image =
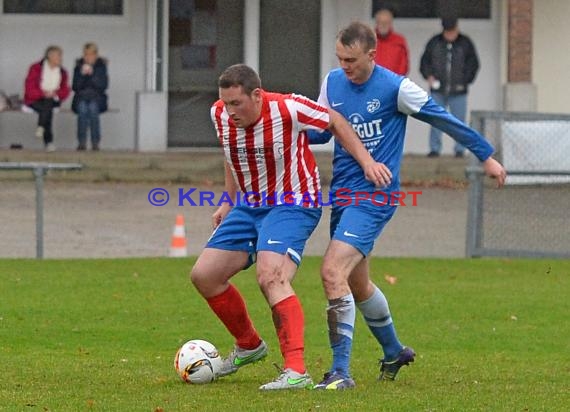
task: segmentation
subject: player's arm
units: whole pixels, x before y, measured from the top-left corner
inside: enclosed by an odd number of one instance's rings
[[[225,172],[225,191],[228,195],[232,202],[236,202],[237,185],[235,182],[231,169],[227,161],[224,162]],[[232,207],[232,205],[228,203],[223,203],[216,211],[212,216],[212,224],[215,229],[218,226],[230,211]]]
[[[314,144],[325,144],[329,142],[333,136],[333,134],[328,130],[323,131],[325,132],[319,132],[315,130],[308,130],[307,133],[309,144],[313,145]]]
[[[343,147],[358,163],[364,172],[366,179],[381,187],[390,185],[392,174],[386,165],[375,161],[363,145],[358,136],[352,127],[341,114],[330,108],[329,113],[330,120],[327,128],[338,140]]]
[[[506,172],[502,165],[491,157],[494,151],[493,147],[483,136],[448,112],[442,107],[434,102],[430,96],[422,89],[410,80],[406,78],[402,81],[398,97],[398,107],[399,111],[431,125],[441,130],[466,147],[481,161],[486,174],[492,178],[496,178],[498,187],[502,186],[506,178]]]
[[[497,179],[497,187],[503,187],[506,177],[506,172],[502,165],[492,157],[494,149],[484,137],[438,105],[430,98],[418,113],[411,116],[428,123],[441,130],[466,147],[481,161],[486,174],[490,177]]]

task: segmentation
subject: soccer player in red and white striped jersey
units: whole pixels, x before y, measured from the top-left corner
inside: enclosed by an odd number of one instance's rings
[[[312,384],[304,364],[304,317],[301,305],[291,285],[307,239],[317,225],[321,215],[321,209],[318,203],[320,191],[319,175],[315,160],[308,146],[306,130],[330,130],[361,166],[366,178],[379,185],[389,180],[389,170],[372,159],[349,124],[341,115],[299,95],[270,93],[261,89],[261,82],[256,72],[246,65],[240,64],[227,68],[218,80],[220,99],[211,108],[212,119],[225,153],[225,175],[227,199],[212,216],[215,230],[192,270],[191,279],[197,289],[236,340],[234,349],[224,361],[218,376],[234,373],[241,367],[266,357],[267,347],[253,326],[241,294],[229,281],[233,276],[253,262],[252,256],[257,256],[256,269],[258,283],[270,307],[284,360],[283,372],[273,381],[261,386],[261,390],[291,389],[304,388]]]
[[[261,114],[246,128],[240,127],[242,120],[237,114],[231,116],[223,101],[219,100],[212,106],[211,114],[228,163],[241,191],[264,194],[269,204],[283,204],[286,200],[284,193],[305,194],[306,199],[305,206],[310,205],[315,206],[320,189],[318,170],[314,157],[308,146],[307,137],[304,131],[311,129],[322,131],[329,126],[329,113],[327,108],[320,106],[303,96],[291,94],[268,93],[260,89]]]

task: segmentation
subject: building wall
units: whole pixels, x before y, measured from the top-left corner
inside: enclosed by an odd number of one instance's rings
[[[109,73],[110,77],[109,100],[110,107],[119,109],[119,113],[110,113],[102,116],[102,147],[106,149],[133,149],[135,145],[135,106],[136,92],[145,88],[146,42],[146,2],[138,0],[125,0],[125,16],[70,16],[28,15],[4,15],[0,13],[0,89],[9,94],[19,93],[22,97],[24,81],[29,65],[42,57],[47,45],[56,44],[64,49],[64,66],[70,73],[70,84],[75,59],[81,56],[84,43],[88,41],[95,41],[99,46],[100,54],[109,60]],[[26,148],[41,148],[44,144],[33,137],[36,123],[36,115],[11,113],[0,115],[0,147],[6,147],[13,143],[21,143]],[[60,148],[75,148],[77,144],[76,139],[76,117],[70,114],[61,113],[55,116],[55,145]],[[71,98],[64,103],[64,107],[70,107]]]
[[[532,79],[537,88],[537,107],[539,112],[570,113],[570,100],[568,96],[567,78],[570,71],[570,55],[567,46],[570,35],[570,26],[567,21],[570,14],[570,2],[566,0],[535,0],[533,14],[533,34]]]
[[[477,49],[480,58],[481,68],[469,94],[468,102],[470,110],[498,110],[502,105],[501,78],[501,17],[502,13],[501,0],[492,0],[492,16],[490,20],[465,19],[459,21],[461,31],[472,39]],[[373,26],[373,20],[370,15],[371,11],[371,0],[323,0],[323,25],[322,36],[323,40],[321,72],[322,77],[329,70],[337,66],[336,58],[334,52],[334,37],[340,28],[356,19],[369,22]],[[410,70],[409,77],[422,87],[426,88],[427,84],[419,72],[419,64],[421,55],[428,40],[435,34],[441,31],[440,19],[402,19],[395,19],[395,30],[406,36],[410,49]],[[428,150],[428,142],[429,126],[410,118],[408,122],[408,129],[405,146],[405,153],[425,154]],[[453,141],[449,138],[444,138],[444,153],[453,153]]]
[[[121,111],[116,114],[107,114],[102,117],[103,135],[102,147],[108,149],[135,149],[135,104],[136,92],[145,89],[147,22],[146,1],[125,0],[126,12],[124,17],[46,16],[20,16],[0,15],[0,88],[9,94],[18,93],[23,94],[23,83],[29,63],[39,59],[48,44],[60,44],[64,49],[64,66],[71,71],[76,58],[80,56],[83,44],[87,41],[97,41],[102,54],[109,59],[110,87],[110,106]],[[535,1],[535,35],[534,78],[539,88],[539,110],[560,111],[565,103],[562,97],[563,90],[550,85],[549,78],[563,78],[564,68],[568,69],[570,56],[555,51],[549,44],[564,44],[564,34],[569,30],[564,26],[563,17],[570,6],[565,0],[551,0],[546,7],[543,2]],[[501,107],[501,87],[504,77],[504,37],[501,32],[505,22],[501,19],[503,0],[492,0],[492,20],[460,20],[461,30],[472,38],[477,47],[481,62],[481,69],[469,96],[469,108],[493,110]],[[370,0],[322,0],[321,49],[320,77],[337,64],[334,49],[334,37],[340,28],[356,18],[373,24]],[[441,29],[438,19],[395,19],[396,30],[407,36],[411,54],[410,78],[423,87],[427,86],[418,71],[420,57],[427,40]],[[42,144],[34,138],[35,116],[22,114],[0,114],[0,148],[15,143],[23,143],[26,148],[41,148]],[[56,146],[64,148],[75,148],[76,120],[72,114],[58,114],[55,120]],[[409,120],[405,152],[423,154],[427,152],[429,127],[415,120]],[[444,152],[452,153],[452,139],[444,139]],[[553,60],[562,62],[553,74],[549,68]],[[69,107],[70,100],[64,105]]]

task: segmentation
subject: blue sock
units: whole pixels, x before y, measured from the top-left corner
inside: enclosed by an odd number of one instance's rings
[[[349,365],[352,348],[352,343],[355,319],[355,305],[353,296],[350,294],[340,298],[329,300],[329,304],[327,308],[327,315],[329,331],[329,339],[331,348],[333,352],[333,363],[330,371],[335,371],[345,377],[350,377]]]
[[[403,346],[398,339],[390,313],[388,303],[384,295],[376,285],[375,290],[371,297],[364,301],[356,304],[363,315],[365,320],[373,334],[382,347],[384,354],[384,359],[389,360],[394,360],[403,348]]]

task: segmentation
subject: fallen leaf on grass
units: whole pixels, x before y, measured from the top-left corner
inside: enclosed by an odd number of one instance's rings
[[[163,384],[169,382],[170,379],[164,376],[160,376],[160,377],[155,378],[155,382],[158,384]]]

